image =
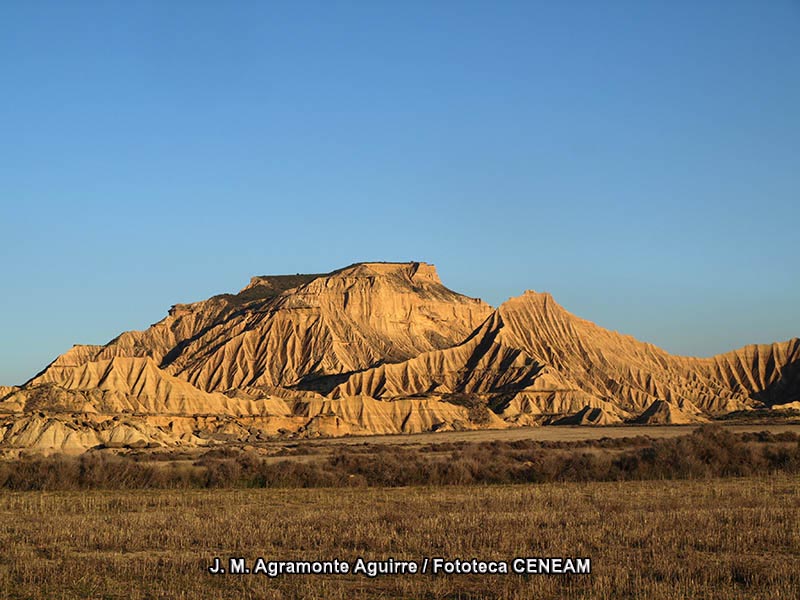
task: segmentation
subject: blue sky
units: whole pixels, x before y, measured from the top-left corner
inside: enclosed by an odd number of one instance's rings
[[[781,340],[800,335],[800,278],[797,265],[800,183],[800,4],[790,0],[763,2],[95,2],[3,2],[0,6],[0,282],[0,384],[21,383],[74,343],[104,343],[126,329],[141,329],[163,317],[169,305],[242,288],[253,274],[327,271],[361,260],[421,260],[435,263],[447,286],[496,304],[527,289],[551,292],[564,307],[585,318],[681,354],[708,355],[751,343]]]

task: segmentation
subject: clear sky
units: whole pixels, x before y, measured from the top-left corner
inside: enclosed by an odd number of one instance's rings
[[[20,384],[74,343],[105,343],[123,330],[143,328],[165,316],[168,306],[242,288],[251,275],[327,271],[361,260],[420,260],[435,263],[446,286],[497,304],[527,289],[550,292],[572,313],[680,354],[708,355],[755,342],[771,342],[800,335],[800,270],[797,259],[800,218],[800,5],[797,1],[553,2],[57,2],[6,0],[0,11],[0,384]]]

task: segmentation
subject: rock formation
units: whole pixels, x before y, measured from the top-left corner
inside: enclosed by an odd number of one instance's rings
[[[96,446],[189,445],[228,440],[256,441],[279,435],[303,436],[417,432],[449,429],[551,424],[606,425],[630,421],[653,423],[700,422],[727,412],[796,402],[800,396],[800,340],[752,346],[710,358],[679,357],[569,314],[547,294],[528,292],[495,308],[447,289],[432,266],[424,263],[360,263],[325,275],[257,276],[238,294],[219,295],[201,302],[172,306],[167,317],[144,331],[125,332],[104,346],[74,346],[21,387],[0,387],[0,444],[6,448],[77,452]]]
[[[701,413],[683,409],[672,403],[662,400],[656,400],[633,422],[644,424],[680,424],[703,423],[708,422],[707,418],[703,417]]]

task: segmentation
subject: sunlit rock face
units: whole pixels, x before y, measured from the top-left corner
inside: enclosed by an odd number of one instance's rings
[[[800,340],[748,347],[706,359],[680,357],[576,317],[557,304],[549,294],[529,291],[495,308],[446,288],[429,263],[359,263],[327,274],[254,277],[240,292],[171,307],[167,317],[143,331],[125,332],[104,346],[74,346],[21,387],[0,387],[0,448],[45,452],[81,452],[93,447],[193,446],[228,441],[259,441],[270,437],[400,433],[529,425],[611,425],[629,421],[664,424],[697,423],[727,412],[766,406],[793,406],[800,398]]]

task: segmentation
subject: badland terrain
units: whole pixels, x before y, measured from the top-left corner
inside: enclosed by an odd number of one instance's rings
[[[23,452],[79,454],[91,448],[188,448],[230,442],[250,444],[272,439],[512,428],[521,426],[703,423],[729,415],[767,409],[800,409],[800,339],[750,346],[708,358],[680,357],[572,315],[547,294],[527,291],[495,308],[446,288],[430,263],[359,263],[327,274],[254,277],[239,293],[218,295],[200,302],[174,305],[165,318],[145,330],[125,332],[105,345],[75,345],[20,387],[0,387],[0,447],[6,455]]]

